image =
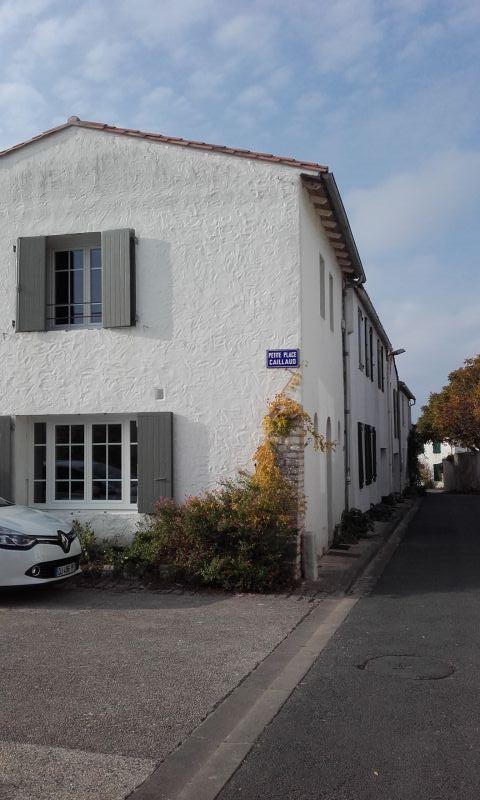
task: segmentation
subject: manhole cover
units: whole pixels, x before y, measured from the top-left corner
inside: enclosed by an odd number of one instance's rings
[[[431,657],[418,656],[409,654],[393,654],[389,655],[381,655],[370,658],[361,664],[357,665],[359,669],[373,672],[384,675],[388,675],[402,679],[409,680],[438,680],[451,676],[455,670],[454,666]]]

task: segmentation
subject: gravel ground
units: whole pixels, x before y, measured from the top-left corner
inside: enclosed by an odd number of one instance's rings
[[[312,607],[307,598],[282,595],[274,596],[112,591],[64,586],[0,594],[0,800],[52,800],[120,800],[145,778],[153,769],[287,634]]]

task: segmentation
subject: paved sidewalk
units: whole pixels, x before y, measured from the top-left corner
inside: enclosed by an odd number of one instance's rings
[[[186,738],[192,729],[261,661],[312,608],[312,601],[302,597],[246,595],[104,591],[65,587],[0,594],[0,800],[121,800],[150,774],[157,763]]]

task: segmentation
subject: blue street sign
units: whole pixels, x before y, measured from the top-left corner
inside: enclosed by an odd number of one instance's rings
[[[299,349],[279,349],[275,350],[267,350],[266,363],[267,368],[296,368],[300,366],[299,355]]]

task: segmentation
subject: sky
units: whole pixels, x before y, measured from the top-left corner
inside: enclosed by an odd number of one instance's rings
[[[480,274],[477,266],[480,207],[480,1],[474,0],[261,0],[240,3],[223,0],[0,0],[0,150],[65,121],[69,116],[312,160],[330,166],[339,185],[367,276],[366,286],[395,348],[407,348],[397,361],[399,371],[422,405],[430,391],[440,390],[449,372],[480,351]]]

